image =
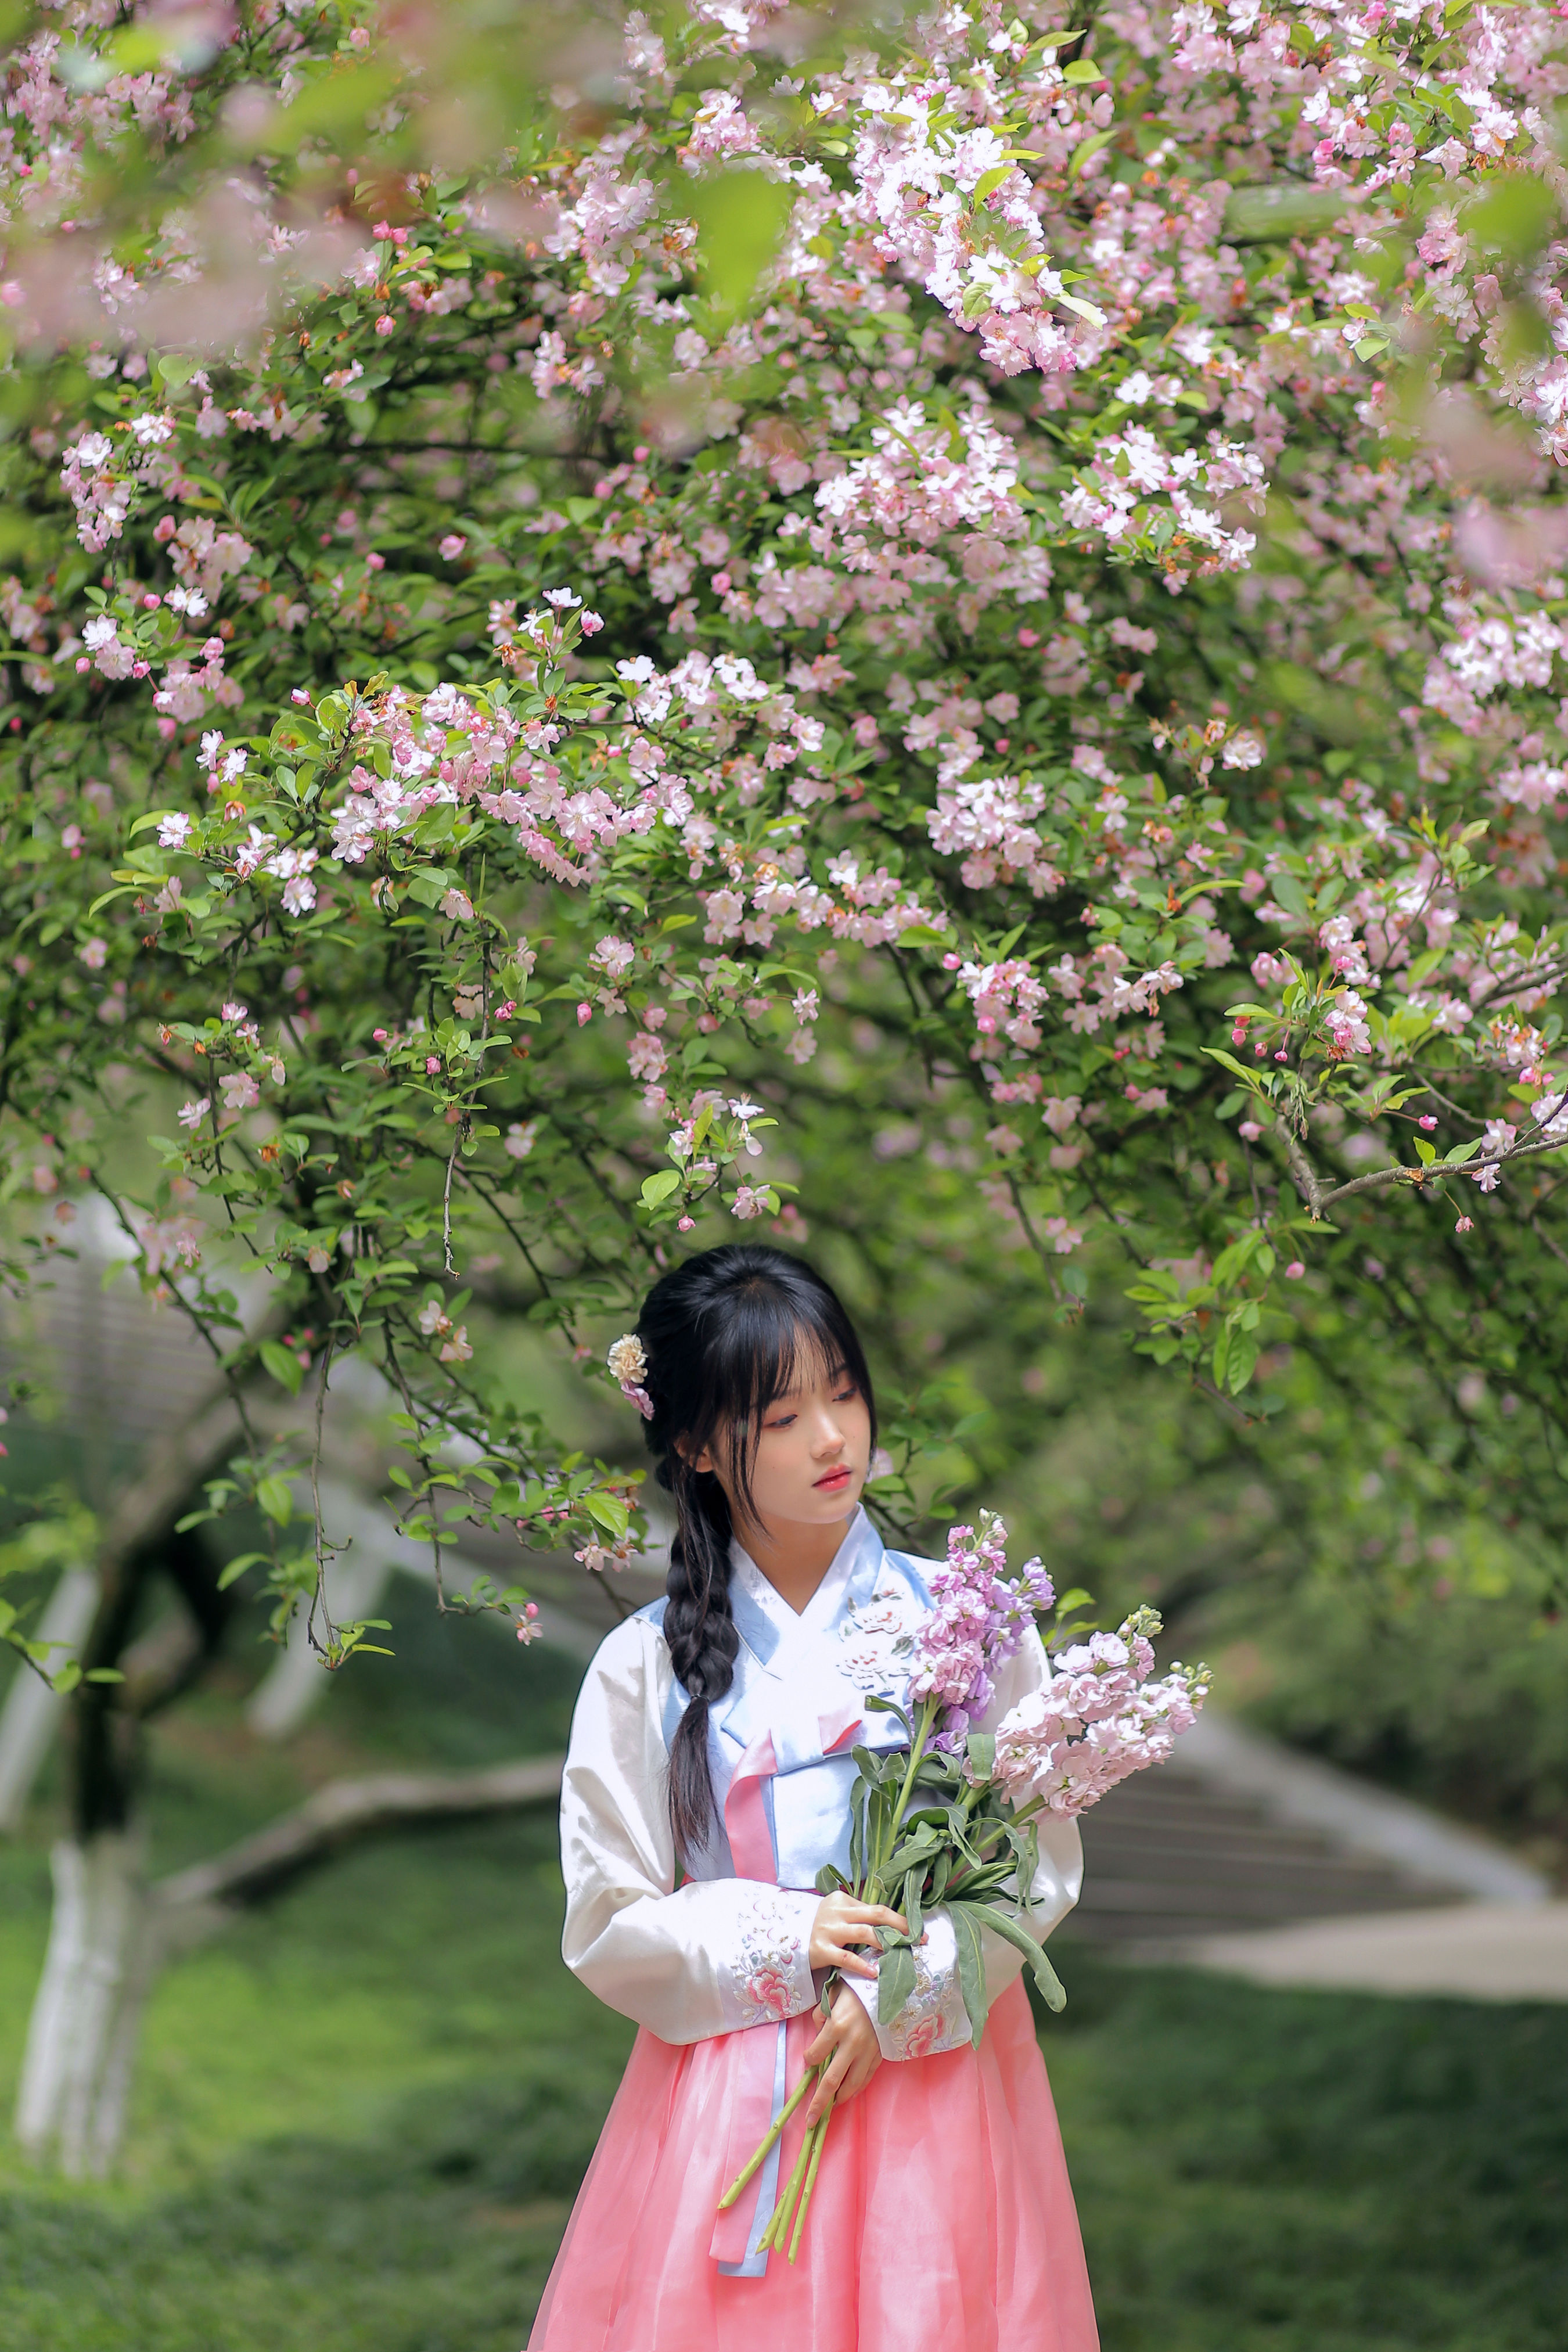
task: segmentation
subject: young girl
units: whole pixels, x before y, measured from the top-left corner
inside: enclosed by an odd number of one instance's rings
[[[574,1721],[563,1799],[566,1963],[603,2000],[637,2021],[637,2040],[544,2294],[528,2352],[1096,2352],[1097,2330],[1056,2117],[1014,1948],[986,1934],[991,2015],[978,2052],[959,1995],[952,1924],[936,1911],[917,1955],[917,1990],[893,2026],[876,2023],[875,1927],[905,1925],[892,1911],[812,1891],[823,1864],[847,1871],[854,1745],[901,1746],[898,1718],[865,1706],[874,1693],[902,1701],[908,1668],[898,1644],[930,1607],[926,1562],[886,1549],[860,1504],[875,1443],[875,1408],[862,1349],[837,1296],[806,1265],[763,1246],[724,1246],[664,1276],[613,1360],[647,1417],[648,1443],[679,1515],[667,1596],[610,1633],[589,1670]],[[756,2249],[806,2128],[835,2108],[797,2261]],[[1031,1930],[1043,1937],[1078,1899],[1082,1867],[1076,1823],[1043,1825]],[[718,2205],[809,2065],[826,2069],[756,2180],[726,2213]],[[1042,1644],[1032,1633],[1002,1677],[987,1727],[1046,1678]],[[816,2004],[826,1970],[841,1976],[826,2021]]]

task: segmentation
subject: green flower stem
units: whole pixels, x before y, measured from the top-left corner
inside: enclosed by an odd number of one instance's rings
[[[815,2127],[805,2135],[793,2172],[758,2242],[758,2251],[777,2251],[783,2245],[793,2212],[809,2168],[816,2135]]]
[[[719,2210],[725,2210],[732,2206],[755,2177],[792,2116],[816,2080],[820,2069],[814,2067],[806,2070],[775,2121],[739,2176],[721,2200]]]
[[[919,1765],[922,1759],[938,1705],[933,1696],[924,1702],[908,1768],[895,1811],[889,1828],[887,1853],[890,1855],[910,1799]],[[879,1867],[885,1858],[879,1851],[878,1860]]]
[[[829,2109],[808,2136],[813,2143],[810,2161],[795,2217],[788,2252],[788,2260],[793,2264],[795,2261],[803,2232],[807,2209],[813,2193],[826,2133],[833,2110]]]

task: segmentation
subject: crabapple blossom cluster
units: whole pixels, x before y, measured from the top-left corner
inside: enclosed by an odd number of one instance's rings
[[[912,1636],[909,1696],[912,1706],[934,1699],[940,1703],[939,1728],[932,1745],[948,1751],[962,1749],[972,1718],[983,1711],[994,1692],[996,1671],[1015,1654],[1037,1617],[1054,1605],[1055,1587],[1037,1558],[1009,1574],[1006,1559],[1007,1528],[998,1515],[983,1510],[975,1526],[954,1526],[948,1534],[945,1562],[930,1577],[934,1603]]]
[[[1136,1261],[1147,1350],[1229,1399],[1277,1374],[1324,1296],[1382,1315],[1443,1397],[1556,1346],[1536,1294],[1562,1207],[1538,1164],[1564,1148],[1563,829],[1568,807],[1568,319],[1557,121],[1568,51],[1552,9],[1291,0],[1229,7],[1132,0],[1071,22],[1057,0],[930,7],[878,37],[748,0],[626,16],[591,64],[521,19],[324,5],[225,17],[149,74],[127,72],[109,18],[24,31],[9,57],[0,321],[15,360],[6,491],[30,529],[0,590],[13,655],[0,715],[0,818],[8,828],[1,1141],[39,1200],[102,1178],[120,1076],[172,1094],[148,1230],[197,1217],[204,1259],[261,1249],[294,1314],[376,1359],[413,1423],[490,1439],[462,1346],[482,1350],[485,1285],[570,1334],[629,1312],[653,1252],[746,1228],[798,1234],[835,1138],[869,1141],[880,1174],[857,1214],[925,1223],[976,1285],[1028,1274],[1070,1318],[1100,1265]],[[531,1469],[496,1523],[539,1528],[559,1488]],[[512,67],[503,132],[451,152]],[[218,974],[260,1042],[208,1032]],[[1479,1261],[1507,1342],[1454,1297]],[[1568,1394],[1568,1360],[1531,1394],[1549,1419]]]
[[[1075,1817],[1134,1772],[1168,1759],[1177,1738],[1191,1727],[1209,1689],[1208,1670],[1173,1664],[1164,1676],[1155,1677],[1152,1637],[1162,1629],[1158,1612],[1142,1607],[1113,1633],[1098,1633],[1049,1656],[1049,1682],[1012,1707],[997,1727],[992,1776],[1017,1810],[1028,1803],[1056,1816]]]

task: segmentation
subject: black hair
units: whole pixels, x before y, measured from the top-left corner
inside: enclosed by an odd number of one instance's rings
[[[715,1811],[708,1750],[709,1707],[730,1689],[740,1643],[730,1597],[731,1520],[729,1498],[717,1475],[690,1466],[716,1440],[725,1447],[728,1481],[746,1506],[763,1415],[773,1400],[790,1390],[802,1365],[816,1360],[853,1379],[868,1409],[875,1444],[875,1402],[863,1349],[847,1312],[831,1286],[808,1264],[763,1244],[727,1244],[699,1255],[664,1275],[648,1295],[636,1326],[647,1360],[644,1382],[653,1411],[644,1427],[658,1482],[674,1498],[678,1526],[671,1546],[664,1630],[677,1678],[689,1696],[670,1748],[668,1801],[677,1849],[687,1859],[704,1846]]]

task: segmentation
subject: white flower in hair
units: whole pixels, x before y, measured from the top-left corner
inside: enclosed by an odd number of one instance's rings
[[[616,1381],[624,1385],[642,1383],[648,1370],[646,1351],[639,1337],[634,1333],[620,1337],[609,1349],[606,1360],[608,1368]]]
[[[654,1409],[644,1384],[648,1368],[646,1351],[639,1337],[633,1333],[622,1336],[609,1349],[606,1359],[607,1365],[627,1400],[635,1403],[645,1421],[652,1418]]]

